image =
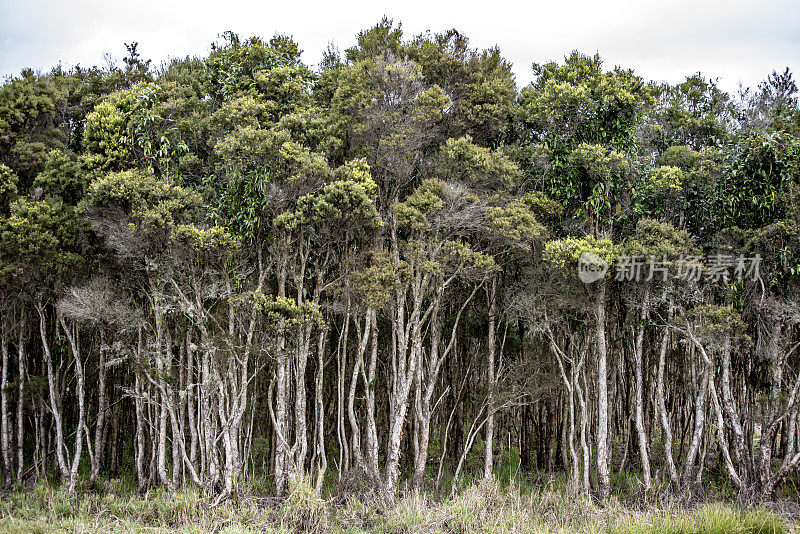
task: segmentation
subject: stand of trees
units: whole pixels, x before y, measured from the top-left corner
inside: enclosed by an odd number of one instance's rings
[[[800,210],[800,110],[791,73],[773,73],[759,88],[731,97],[699,73],[676,85],[653,84],[622,68],[604,69],[600,58],[573,53],[562,62],[534,65],[535,81],[520,91],[499,49],[476,50],[456,31],[405,38],[387,19],[358,35],[358,44],[342,54],[330,49],[316,72],[301,63],[299,45],[280,35],[268,41],[225,34],[206,57],[174,60],[156,69],[140,58],[135,43],[120,67],[25,72],[0,87],[0,443],[4,484],[57,476],[73,494],[81,476],[93,482],[131,472],[140,488],[198,486],[219,502],[253,478],[266,477],[280,498],[300,481],[320,488],[327,477],[395,496],[402,488],[441,485],[443,471],[455,473],[454,484],[476,455],[487,479],[509,453],[525,470],[565,471],[571,492],[609,496],[616,472],[637,471],[645,491],[658,479],[680,491],[695,491],[706,476],[729,480],[743,498],[768,498],[800,466],[800,338]],[[606,277],[587,284],[578,277],[579,263],[587,257],[610,267]]]

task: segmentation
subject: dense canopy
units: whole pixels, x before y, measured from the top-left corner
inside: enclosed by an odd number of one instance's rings
[[[771,73],[760,86],[730,96],[698,72],[677,85],[657,84],[577,51],[558,62],[532,65],[535,81],[519,89],[500,49],[475,50],[457,30],[408,37],[389,20],[358,33],[357,44],[342,53],[331,48],[317,71],[300,62],[300,44],[281,34],[268,40],[225,33],[206,57],[175,59],[155,69],[131,44],[122,66],[25,71],[0,86],[0,448],[6,485],[55,473],[72,493],[108,477],[130,476],[140,488],[197,486],[217,503],[234,495],[245,483],[265,479],[269,492],[283,498],[296,483],[354,485],[392,497],[406,489],[459,483],[466,471],[491,479],[505,466],[564,474],[570,491],[608,497],[620,473],[633,472],[645,492],[657,483],[693,493],[705,477],[729,482],[743,498],[769,498],[800,467],[800,109],[792,73]]]

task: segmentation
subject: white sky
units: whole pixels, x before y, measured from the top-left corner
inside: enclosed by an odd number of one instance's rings
[[[618,65],[631,68],[648,79],[676,82],[699,70],[707,76],[719,77],[722,88],[735,92],[738,82],[754,87],[772,71],[789,67],[800,78],[800,2],[796,0],[674,0],[650,1],[550,0],[546,2],[493,0],[479,2],[461,1],[411,0],[400,2],[354,0],[259,2],[236,0],[145,0],[118,2],[111,0],[0,0],[0,76],[17,75],[23,67],[48,70],[55,64],[102,65],[105,52],[119,59],[125,55],[124,42],[138,41],[140,54],[157,62],[169,57],[208,54],[209,46],[223,31],[232,30],[243,36],[255,34],[268,38],[277,32],[292,35],[304,51],[303,61],[314,66],[330,41],[342,51],[354,43],[356,33],[375,24],[384,14],[402,24],[406,38],[428,30],[436,32],[454,27],[469,37],[472,46],[482,48],[497,44],[514,66],[518,86],[531,80],[530,63],[563,59],[573,48],[585,53],[599,52],[608,68]]]

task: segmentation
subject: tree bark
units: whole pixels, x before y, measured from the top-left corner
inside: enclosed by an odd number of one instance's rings
[[[650,489],[652,483],[651,478],[651,471],[648,450],[648,441],[646,431],[644,425],[644,406],[643,395],[644,385],[642,368],[643,364],[644,339],[645,331],[648,319],[649,291],[646,290],[643,300],[639,328],[636,337],[634,354],[635,360],[635,386],[636,390],[635,413],[635,421],[639,444],[639,450],[642,467],[644,488],[646,491]]]
[[[2,353],[2,366],[0,369],[0,449],[2,452],[2,456],[4,476],[4,486],[7,488],[11,486],[13,479],[13,466],[11,454],[11,443],[12,435],[9,415],[8,402],[8,382],[9,360],[8,337],[8,322],[4,314],[0,328],[0,350]]]
[[[598,378],[598,419],[597,442],[597,461],[598,487],[601,499],[606,499],[610,498],[610,480],[609,433],[608,414],[607,353],[605,316],[606,312],[605,307],[606,301],[605,290],[605,282],[600,280],[596,300],[596,331]]]
[[[485,445],[484,466],[483,479],[488,480],[493,479],[492,467],[493,467],[494,403],[495,375],[495,364],[496,342],[495,338],[496,306],[496,291],[497,277],[493,275],[489,292],[489,303],[488,334],[487,341],[488,345],[487,364],[487,402],[488,418],[486,423],[485,436]]]
[[[669,328],[665,328],[659,353],[659,357],[656,394],[658,410],[660,414],[660,420],[663,434],[665,461],[666,468],[672,484],[677,487],[679,483],[678,475],[673,456],[673,437],[669,414],[666,409],[665,394],[665,374],[666,356],[669,345]]]
[[[24,470],[24,423],[25,387],[25,379],[27,371],[27,360],[25,348],[26,320],[26,316],[24,310],[20,312],[17,349],[18,357],[18,381],[17,424],[17,442],[16,447],[17,451],[17,474],[16,478],[17,482],[21,482]]]

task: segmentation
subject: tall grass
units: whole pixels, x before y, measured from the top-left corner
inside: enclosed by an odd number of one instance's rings
[[[102,491],[88,492],[74,501],[59,489],[40,485],[25,490],[19,489],[0,499],[0,532],[218,532],[241,533],[257,532],[436,533],[513,533],[570,532],[635,534],[652,532],[668,534],[708,533],[761,534],[797,531],[797,525],[769,510],[758,508],[745,510],[720,502],[697,505],[657,504],[640,500],[627,502],[616,496],[602,506],[588,498],[570,496],[560,483],[537,485],[535,479],[510,476],[497,482],[474,482],[465,486],[452,498],[443,498],[434,493],[408,492],[398,500],[388,501],[378,495],[354,492],[325,499],[307,480],[298,480],[293,484],[288,498],[282,503],[243,492],[235,499],[213,508],[210,500],[194,489],[173,493],[158,489],[139,495],[133,487],[120,483],[104,483]]]

